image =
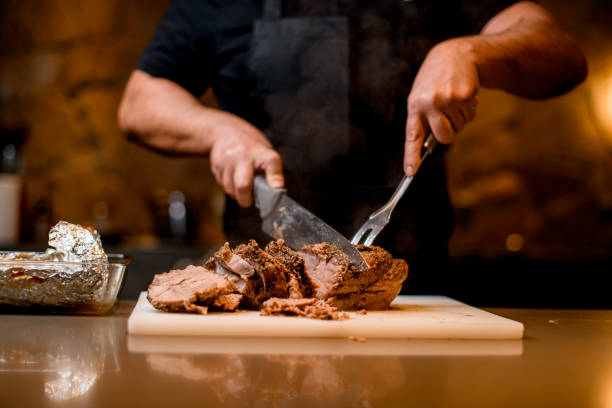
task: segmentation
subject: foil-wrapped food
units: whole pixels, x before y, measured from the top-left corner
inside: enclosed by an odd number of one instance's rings
[[[15,307],[41,307],[52,311],[83,313],[103,313],[112,307],[119,291],[128,260],[120,255],[109,257],[104,251],[99,234],[95,229],[60,221],[49,232],[49,249],[45,252],[0,252],[0,305]]]

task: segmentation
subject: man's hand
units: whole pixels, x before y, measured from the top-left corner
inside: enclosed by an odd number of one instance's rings
[[[225,192],[237,201],[240,206],[249,208],[253,203],[253,197],[252,193],[254,173],[258,171],[263,171],[270,186],[274,188],[280,188],[284,186],[284,180],[280,155],[273,148],[270,143],[260,131],[247,122],[236,116],[227,114],[223,116],[212,126],[211,135],[213,142],[210,154],[211,169],[217,181],[221,185]]]
[[[522,1],[504,9],[487,22],[479,35],[458,38],[445,41],[434,47],[428,54],[417,75],[408,99],[408,117],[407,121],[404,166],[407,175],[414,175],[420,163],[420,151],[426,134],[431,131],[437,140],[447,144],[452,142],[459,131],[474,118],[479,86],[504,90],[513,94],[530,98],[545,98],[558,95],[569,90],[585,79],[587,72],[586,60],[580,46],[572,36],[564,30],[547,11],[534,2]]]
[[[477,96],[479,84],[478,71],[471,49],[470,44],[459,38],[440,43],[431,50],[424,61],[416,77],[410,94],[408,98],[408,116],[406,126],[406,135],[404,165],[406,175],[414,175],[420,164],[421,160],[420,155],[424,140],[430,130],[439,142],[446,144],[452,143],[457,133],[461,131],[467,123],[474,119],[478,100]]]
[[[252,186],[255,171],[264,171],[268,184],[273,187],[284,187],[284,180],[280,157],[262,133],[246,121],[232,114],[204,106],[191,94],[174,82],[161,78],[153,77],[137,69],[132,75],[127,85],[119,111],[119,124],[122,130],[133,139],[156,150],[184,154],[210,154],[211,167],[217,181],[229,195],[238,201],[239,205],[246,207],[252,205]]]

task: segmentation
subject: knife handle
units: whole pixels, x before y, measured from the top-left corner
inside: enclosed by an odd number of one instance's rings
[[[255,207],[259,210],[261,218],[266,218],[276,207],[281,198],[286,194],[286,189],[279,189],[270,187],[263,175],[258,174],[254,178],[253,190],[254,194],[254,199]]]

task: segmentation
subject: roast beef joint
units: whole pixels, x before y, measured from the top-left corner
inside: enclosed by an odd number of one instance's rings
[[[206,314],[209,310],[234,311],[238,309],[261,310],[261,315],[283,315],[332,320],[344,319],[348,317],[344,310],[385,310],[401,290],[402,284],[408,274],[408,264],[403,260],[394,258],[384,249],[374,246],[357,246],[370,268],[360,272],[343,252],[332,244],[322,243],[304,246],[299,252],[289,248],[282,240],[272,241],[262,248],[252,240],[233,249],[226,242],[203,266],[193,266],[156,275],[148,290],[148,300],[155,308],[169,312],[188,312]]]

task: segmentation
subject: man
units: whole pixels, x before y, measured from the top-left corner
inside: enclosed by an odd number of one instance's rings
[[[122,131],[151,148],[169,152],[209,155],[213,175],[228,195],[224,228],[232,244],[252,238],[265,242],[253,204],[252,187],[254,173],[262,172],[272,187],[286,187],[291,196],[349,237],[373,210],[389,199],[402,174],[415,175],[421,164],[420,153],[424,138],[431,132],[441,144],[449,144],[476,114],[479,87],[499,89],[530,98],[545,98],[565,92],[586,78],[586,62],[579,46],[542,7],[533,2],[495,1],[434,1],[284,0],[218,1],[174,0],[128,84],[118,113]],[[431,281],[434,271],[443,269],[454,220],[446,189],[442,148],[419,172],[387,228],[375,242],[411,263],[412,275],[427,268]],[[221,109],[205,108],[197,98],[212,85]],[[422,290],[432,289],[423,279]]]

